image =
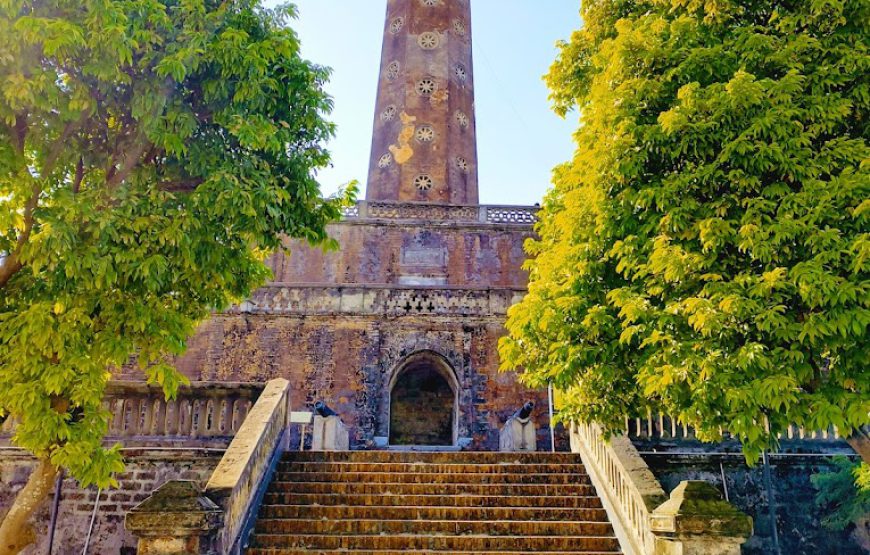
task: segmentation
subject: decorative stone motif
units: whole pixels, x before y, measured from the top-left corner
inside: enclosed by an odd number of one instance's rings
[[[392,121],[395,117],[398,111],[396,105],[388,105],[381,114],[380,117],[383,122],[387,122]]]
[[[460,111],[456,111],[454,117],[456,121],[462,129],[468,128],[470,122],[468,116],[464,112]]]
[[[426,125],[422,125],[417,128],[415,133],[415,137],[418,142],[423,143],[429,143],[433,141],[435,137],[435,132],[432,126]]]
[[[249,300],[228,312],[236,314],[381,314],[395,316],[419,314],[425,315],[480,316],[492,314],[503,316],[512,303],[519,301],[523,295],[522,290],[478,290],[456,291],[448,289],[419,289],[411,285],[375,290],[363,290],[350,287],[338,288],[327,288],[272,286],[261,289]]]
[[[368,203],[368,216],[373,218],[392,219],[402,219],[436,221],[450,220],[457,221],[478,221],[480,209],[475,206],[422,205],[416,204],[374,203]]]
[[[463,172],[468,172],[469,168],[469,166],[467,160],[463,157],[457,157],[455,162],[457,169],[458,169]]]
[[[395,35],[401,31],[404,26],[405,21],[403,17],[400,16],[393,19],[390,24],[390,33]]]
[[[467,32],[466,24],[460,19],[455,19],[453,22],[453,28],[457,35],[461,36],[465,36]]]
[[[468,78],[466,67],[461,64],[457,64],[454,69],[454,74],[460,82],[465,82]]]
[[[421,48],[425,50],[432,50],[438,47],[440,43],[440,40],[438,34],[434,32],[423,32],[418,38],[418,43]]]
[[[417,82],[415,89],[417,93],[422,96],[431,96],[437,89],[437,85],[436,81],[432,78],[424,78]]]
[[[398,61],[393,61],[388,66],[385,74],[387,79],[390,81],[394,81],[399,75],[400,71],[400,65]]]
[[[421,4],[427,7],[433,7],[437,5],[439,1],[440,0],[420,0]]]
[[[387,153],[380,157],[378,164],[379,168],[383,169],[387,168],[391,166],[393,161],[392,154]]]
[[[489,223],[533,224],[537,222],[537,207],[487,207],[486,216],[486,221]]]
[[[414,186],[420,191],[425,192],[430,190],[434,186],[434,182],[431,176],[426,174],[422,174],[415,177],[414,182]]]

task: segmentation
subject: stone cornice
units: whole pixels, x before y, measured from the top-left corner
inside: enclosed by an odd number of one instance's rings
[[[526,290],[516,289],[438,287],[406,287],[383,285],[366,286],[354,285],[338,286],[273,284],[257,290],[251,298],[227,312],[232,314],[303,315],[309,316],[330,314],[349,315],[377,315],[386,317],[427,315],[460,317],[505,316],[508,308],[525,296]]]

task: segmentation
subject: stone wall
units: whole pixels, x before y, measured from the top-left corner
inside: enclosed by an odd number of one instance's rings
[[[126,512],[149,496],[153,490],[169,480],[176,479],[194,480],[204,486],[223,454],[223,449],[177,449],[171,450],[149,449],[125,450],[127,469],[118,476],[120,488],[102,492],[88,552],[94,554],[108,554],[131,555],[135,553],[136,540],[124,528],[124,517]],[[96,488],[80,489],[74,480],[66,479],[63,484],[61,500],[52,555],[80,555],[84,547],[97,494]],[[4,514],[27,479],[34,461],[20,450],[4,448],[0,452],[0,515]],[[51,499],[44,504],[36,518],[36,526],[39,543],[25,550],[24,555],[46,555]]]
[[[635,442],[643,457],[666,491],[671,491],[683,480],[703,480],[715,485],[724,493],[723,471],[730,501],[753,518],[755,533],[743,547],[743,555],[775,555],[770,514],[770,503],[762,465],[748,467],[736,444],[703,445],[697,442],[668,443],[664,442]],[[845,444],[827,445],[820,449],[818,444],[794,441],[784,445],[784,453],[770,455],[773,498],[776,514],[776,522],[781,554],[844,555],[863,555],[867,553],[850,534],[831,532],[821,526],[823,516],[814,502],[816,491],[810,481],[812,475],[832,469],[831,458],[836,454],[847,454],[851,452]]]
[[[526,400],[536,401],[540,448],[549,448],[545,391],[530,391],[518,383],[516,374],[499,373],[498,339],[503,335],[507,310],[524,295],[528,277],[522,269],[524,241],[533,234],[530,224],[498,224],[444,220],[416,220],[415,208],[399,206],[398,211],[411,210],[404,219],[393,220],[361,215],[332,226],[330,232],[342,248],[328,253],[293,242],[290,254],[278,253],[269,260],[275,281],[254,293],[249,300],[205,323],[189,343],[189,350],[176,365],[193,380],[207,382],[260,382],[283,377],[291,383],[291,404],[296,411],[311,407],[321,399],[340,414],[350,429],[354,448],[374,447],[389,435],[390,389],[407,358],[429,351],[444,360],[455,378],[458,401],[456,435],[461,444],[480,449],[497,449],[499,428]]]
[[[295,242],[290,243],[291,254],[277,253],[269,261],[276,283],[330,285],[353,284],[369,285],[410,283],[424,281],[457,287],[515,288],[525,289],[528,276],[522,268],[525,257],[523,242],[532,235],[532,225],[495,225],[426,220],[414,221],[392,221],[380,219],[347,220],[329,227],[329,234],[341,244],[341,250],[326,252]]]
[[[459,385],[459,437],[475,438],[475,447],[497,449],[499,428],[527,400],[535,401],[541,448],[548,447],[546,391],[529,391],[518,383],[515,375],[498,372],[497,340],[503,333],[503,316],[477,317],[414,315],[387,318],[374,314],[271,315],[255,314],[223,314],[215,317],[201,329],[184,358],[177,364],[193,380],[262,382],[279,376],[288,379],[291,385],[291,406],[296,410],[310,409],[317,400],[323,400],[341,415],[350,429],[354,447],[372,447],[376,437],[388,437],[390,386],[394,375],[410,355],[424,351],[436,352],[451,366]]]

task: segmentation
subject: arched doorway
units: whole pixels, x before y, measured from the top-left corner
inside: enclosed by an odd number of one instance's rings
[[[410,356],[394,375],[390,392],[390,416],[389,445],[400,446],[416,445],[423,446],[453,446],[456,442],[457,406],[458,383],[452,369],[445,359],[434,353],[424,352]]]

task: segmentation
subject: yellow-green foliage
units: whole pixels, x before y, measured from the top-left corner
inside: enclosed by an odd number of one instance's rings
[[[268,277],[262,254],[279,247],[285,234],[318,243],[326,240],[325,224],[339,217],[342,199],[323,200],[312,172],[330,161],[322,145],[334,129],[323,117],[332,107],[322,88],[328,71],[300,58],[297,38],[286,22],[293,9],[265,10],[257,0],[0,0],[0,255],[0,318],[0,417],[18,420],[15,443],[67,469],[83,483],[110,484],[110,474],[120,468],[119,452],[100,448],[107,421],[100,405],[110,369],[125,364],[134,353],[148,378],[172,395],[183,378],[165,360],[184,351],[186,340],[201,319],[247,295]]]
[[[651,408],[676,415],[707,440],[716,440],[722,429],[741,439],[749,460],[776,443],[775,436],[791,423],[819,430],[835,425],[845,434],[870,420],[870,372],[867,331],[870,320],[870,145],[870,4],[865,0],[800,0],[789,3],[747,0],[589,0],[583,5],[584,26],[565,44],[548,77],[557,112],[580,111],[576,157],[555,171],[555,186],[545,200],[538,229],[540,240],[529,241],[530,294],[509,312],[509,335],[499,345],[506,369],[523,369],[523,379],[533,385],[551,381],[565,392],[565,416],[619,427],[624,417]]]

